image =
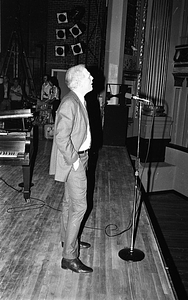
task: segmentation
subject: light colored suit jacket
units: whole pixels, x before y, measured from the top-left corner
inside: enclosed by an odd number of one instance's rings
[[[89,121],[88,117],[87,112],[83,105],[76,94],[71,90],[62,100],[58,108],[56,115],[54,129],[54,133],[52,149],[51,154],[49,174],[55,176],[55,180],[65,182],[70,172],[74,162],[78,159],[78,152],[81,146],[86,139],[87,135],[87,126],[89,126]]]

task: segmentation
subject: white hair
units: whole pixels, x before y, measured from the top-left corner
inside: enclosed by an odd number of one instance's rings
[[[83,71],[85,70],[85,66],[84,64],[80,64],[75,66],[74,66],[68,69],[65,76],[65,81],[69,89],[70,88],[72,90],[76,89],[85,77],[85,73]]]

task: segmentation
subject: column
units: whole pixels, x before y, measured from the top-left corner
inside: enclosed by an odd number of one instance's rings
[[[125,40],[127,7],[128,0],[108,0],[108,12],[107,27],[106,40],[105,55],[105,59],[104,74],[106,79],[106,83],[120,84],[122,83],[123,71],[124,48]],[[118,99],[114,97],[108,102],[111,104],[117,104]],[[116,87],[114,87],[113,94],[116,94]]]

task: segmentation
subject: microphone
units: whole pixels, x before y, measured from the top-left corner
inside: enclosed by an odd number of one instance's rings
[[[131,99],[137,100],[143,102],[144,102],[148,104],[153,104],[153,102],[149,100],[142,98],[141,98],[137,96],[135,96],[129,93],[126,93],[125,96],[126,98]]]

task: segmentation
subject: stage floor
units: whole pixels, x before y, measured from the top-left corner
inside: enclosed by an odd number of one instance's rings
[[[116,300],[122,299],[133,300],[170,300],[177,299],[168,271],[163,258],[145,205],[138,200],[136,204],[137,218],[134,248],[144,254],[144,258],[139,261],[125,260],[118,255],[120,250],[128,249],[128,253],[131,246],[131,231],[135,181],[134,172],[129,156],[125,147],[116,147],[106,146],[100,150],[94,179],[95,166],[91,164],[89,176],[89,205],[91,212],[86,222],[82,239],[92,244],[90,249],[80,251],[80,258],[87,265],[93,267],[93,274],[78,274],[60,268],[62,248],[60,242],[60,219],[62,198],[64,191],[64,184],[55,181],[48,173],[52,140],[40,140],[32,179],[31,197],[30,202],[26,203],[18,184],[23,181],[21,166],[0,166],[0,214],[1,218],[0,229],[0,255],[1,259],[0,268],[0,295],[2,300],[42,300],[46,299],[53,300],[65,299],[70,300],[87,300],[91,299]]]

